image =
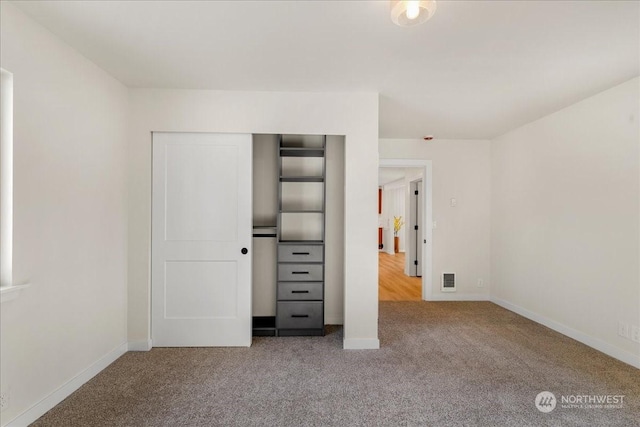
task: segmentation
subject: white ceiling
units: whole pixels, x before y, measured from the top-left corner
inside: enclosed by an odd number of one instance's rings
[[[72,1],[14,2],[25,12],[129,87],[275,91],[374,91],[380,93],[380,138],[418,138],[428,133],[440,138],[489,139],[640,74],[639,2],[612,1],[438,1],[438,11],[430,21],[418,27],[399,28],[390,21],[387,1]]]

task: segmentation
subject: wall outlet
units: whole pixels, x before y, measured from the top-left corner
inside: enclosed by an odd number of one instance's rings
[[[640,343],[640,327],[636,326],[632,326],[631,331],[631,339],[636,342]]]
[[[9,393],[7,392],[4,392],[0,393],[0,412],[1,412],[8,408],[9,404]]]
[[[618,335],[625,338],[629,338],[630,336],[629,325],[623,321],[619,321],[618,324]]]
[[[477,280],[477,287],[483,287],[484,285],[483,279],[479,278]]]

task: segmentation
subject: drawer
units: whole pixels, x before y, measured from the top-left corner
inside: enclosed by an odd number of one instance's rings
[[[281,329],[308,329],[323,328],[323,302],[277,302],[276,328]]]
[[[323,281],[323,265],[319,264],[278,264],[278,281]]]
[[[323,245],[278,245],[278,258],[280,262],[323,262]]]
[[[278,283],[277,296],[278,300],[323,300],[323,282],[282,282]]]

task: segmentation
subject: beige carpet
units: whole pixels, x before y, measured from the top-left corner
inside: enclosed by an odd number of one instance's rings
[[[638,426],[640,418],[640,371],[488,302],[381,302],[380,307],[380,334],[382,349],[375,351],[342,351],[342,328],[331,327],[326,337],[256,338],[249,349],[210,348],[155,349],[145,353],[128,353],[35,423],[36,426],[595,426]],[[623,409],[590,408],[561,408],[560,404],[549,414],[541,413],[534,405],[535,395],[546,390],[560,395],[625,395]]]

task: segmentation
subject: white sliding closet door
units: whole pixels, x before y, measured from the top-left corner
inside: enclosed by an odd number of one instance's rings
[[[250,346],[251,338],[252,174],[252,136],[247,134],[175,133],[153,133],[152,269],[152,337],[154,346]]]

